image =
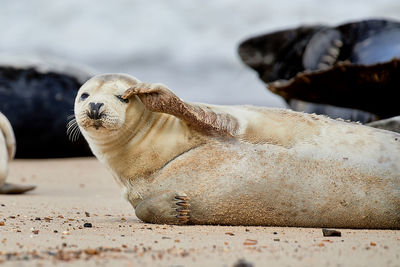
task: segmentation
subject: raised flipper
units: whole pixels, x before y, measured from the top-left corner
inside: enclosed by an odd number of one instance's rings
[[[19,185],[10,183],[6,183],[1,186],[0,189],[0,194],[21,194],[32,190],[36,188],[36,186],[34,185]]]
[[[126,91],[122,97],[123,99],[127,99],[135,95],[137,95],[145,106],[148,109],[154,112],[160,112],[169,114],[179,118],[198,130],[206,133],[223,135],[228,136],[234,136],[239,127],[237,120],[232,115],[215,110],[210,106],[184,102],[165,86],[161,84],[143,83],[138,83]]]
[[[167,192],[153,197],[147,198],[142,201],[136,206],[135,211],[137,217],[141,220],[145,222],[153,223],[170,224],[185,224],[189,222],[190,217],[189,200],[188,196],[184,193],[175,193]]]

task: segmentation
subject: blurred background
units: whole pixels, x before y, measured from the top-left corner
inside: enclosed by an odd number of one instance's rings
[[[255,72],[244,66],[237,54],[237,46],[239,42],[249,37],[271,31],[307,24],[322,23],[332,25],[365,18],[400,18],[400,0],[337,0],[333,1],[317,0],[282,0],[278,1],[254,0],[226,0],[212,1],[156,0],[151,1],[137,0],[116,0],[112,1],[84,0],[55,1],[47,0],[26,1],[2,0],[0,11],[0,55],[38,55],[45,58],[55,57],[70,62],[89,66],[95,74],[109,72],[121,72],[130,74],[143,81],[166,83],[177,95],[188,101],[203,102],[218,104],[249,104],[279,107],[283,107],[284,103],[280,98],[267,91]]]

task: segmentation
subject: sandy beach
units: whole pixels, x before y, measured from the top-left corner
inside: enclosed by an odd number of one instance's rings
[[[37,184],[37,189],[25,195],[0,195],[0,264],[7,266],[47,266],[55,264],[59,266],[67,265],[80,266],[235,266],[315,266],[400,266],[400,230],[365,230],[337,229],[342,233],[342,237],[324,237],[321,230],[316,228],[253,227],[205,226],[177,226],[144,224],[136,218],[133,208],[121,196],[121,190],[106,169],[94,158],[43,160],[16,160],[11,163],[8,181],[16,183]]]

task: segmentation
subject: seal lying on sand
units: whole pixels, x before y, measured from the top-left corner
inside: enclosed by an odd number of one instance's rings
[[[6,117],[0,112],[0,131],[1,129],[0,136],[0,194],[17,194],[26,192],[34,189],[36,186],[28,185],[18,185],[9,183],[5,183],[6,178],[8,173],[8,161],[14,158],[16,145],[14,134],[10,123]]]
[[[109,168],[115,179],[126,189],[126,197],[135,209],[137,217],[145,222],[176,224],[272,225],[281,226],[371,228],[400,228],[400,134],[330,119],[325,117],[286,110],[246,106],[218,106],[183,102],[162,84],[143,83],[131,76],[120,74],[104,74],[90,79],[79,90],[75,102],[75,116],[80,129],[97,158]]]

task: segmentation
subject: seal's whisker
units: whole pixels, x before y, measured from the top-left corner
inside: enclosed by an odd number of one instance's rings
[[[69,125],[66,132],[68,136],[71,132],[73,128],[72,124],[70,127]]]
[[[73,132],[73,128],[71,131],[67,132],[68,138],[71,142],[72,140],[72,135],[74,131]]]
[[[73,136],[73,140],[77,140],[79,138],[80,132],[79,127],[76,127],[74,130]]]
[[[70,138],[72,142],[73,142],[77,141],[80,135],[80,132],[79,127],[75,127],[77,128],[74,128],[73,132],[72,130],[71,138]]]
[[[80,132],[79,127],[76,127],[74,130],[73,136],[72,137],[72,141],[74,142],[78,140],[80,136]]]
[[[76,125],[72,125],[72,126],[68,128],[67,133],[67,135],[70,135],[75,131],[78,126]]]
[[[68,122],[67,126],[67,130],[76,125],[76,121],[75,120],[73,121]]]
[[[67,116],[67,120],[69,120],[73,118],[75,118],[75,114],[70,114],[72,115]]]
[[[67,127],[67,133],[69,140],[73,142],[77,140],[79,140],[78,139],[80,135],[80,130],[75,118],[74,118],[68,122]]]
[[[69,123],[68,121],[67,128],[67,133],[68,135],[70,131],[74,128],[78,126],[76,120],[75,119],[71,120]]]
[[[77,124],[76,119],[73,119],[69,121],[67,125],[68,128],[71,124],[72,125]]]
[[[67,120],[69,120],[66,126],[67,128],[67,132],[68,134],[68,129],[73,125],[77,123],[75,117],[75,116],[76,115],[72,114],[68,116],[67,115]]]

